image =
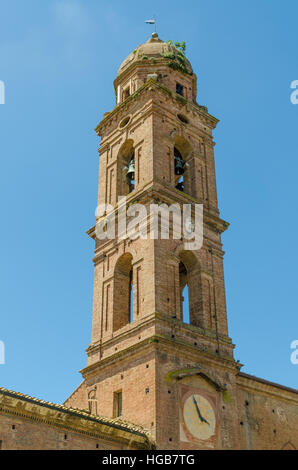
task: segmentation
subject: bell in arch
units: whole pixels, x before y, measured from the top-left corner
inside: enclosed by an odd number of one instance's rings
[[[129,163],[126,177],[127,175],[128,180],[133,181],[135,178],[135,163],[134,158],[133,156]]]
[[[175,146],[174,150],[174,154],[175,170],[175,175],[183,175],[185,170],[184,167],[186,162],[183,159],[178,149]]]

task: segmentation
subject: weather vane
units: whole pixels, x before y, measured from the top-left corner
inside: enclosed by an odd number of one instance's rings
[[[156,20],[155,15],[153,18],[145,21],[146,24],[150,24],[154,25],[154,31],[156,34]]]

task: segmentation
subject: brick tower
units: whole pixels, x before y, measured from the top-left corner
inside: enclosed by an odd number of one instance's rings
[[[161,41],[155,32],[150,39],[131,53],[121,66],[115,80],[116,106],[111,112],[107,112],[95,131],[101,138],[98,204],[111,204],[118,211],[118,196],[126,196],[129,208],[135,203],[144,204],[146,208],[151,204],[203,204],[204,226],[203,246],[198,250],[186,250],[183,235],[178,239],[168,238],[126,239],[118,235],[113,239],[99,240],[94,226],[88,233],[96,242],[94,262],[95,267],[92,341],[87,350],[89,364],[81,371],[85,381],[67,401],[70,406],[88,406],[92,413],[126,420],[141,425],[150,430],[158,448],[166,449],[239,448],[236,418],[236,377],[240,367],[233,359],[233,345],[228,335],[221,236],[228,224],[219,217],[214,162],[214,145],[212,133],[218,122],[207,109],[196,102],[197,79],[182,49]]]

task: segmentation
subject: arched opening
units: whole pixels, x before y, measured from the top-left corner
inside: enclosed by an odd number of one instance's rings
[[[179,253],[179,280],[180,302],[180,319],[185,323],[197,326],[203,327],[203,315],[202,288],[200,267],[196,257],[191,251],[184,250]]]
[[[184,176],[186,163],[183,159],[181,154],[175,145],[174,150],[174,157],[175,177],[175,184],[176,189],[183,192],[184,190]]]
[[[116,331],[133,321],[133,277],[132,256],[130,253],[126,253],[119,258],[116,264],[114,272],[114,291],[113,314],[113,331]]]
[[[184,323],[190,323],[189,304],[188,278],[187,271],[187,270],[182,260],[179,264],[179,284],[180,288],[181,318]]]
[[[191,151],[191,147],[188,141],[184,137],[180,136],[175,136],[174,141],[174,174],[175,188],[180,191],[192,195],[192,193],[193,163],[190,159]]]
[[[130,314],[130,318],[129,320],[131,324],[133,321],[133,286],[133,270],[131,270],[130,273],[130,277],[129,294],[129,302]]]
[[[128,189],[129,193],[133,192],[135,188],[135,155],[134,150],[128,165],[128,169],[126,175],[126,180],[128,187]]]
[[[187,283],[183,290],[182,295],[182,308],[183,322],[189,324],[190,324],[189,307],[189,298],[188,285]]]
[[[118,195],[124,196],[134,191],[135,187],[135,157],[134,142],[132,139],[128,139],[121,147],[119,153],[117,161],[118,163],[118,189],[119,187]]]
[[[184,192],[184,176],[182,175],[178,180],[178,181],[175,187],[176,189],[182,192]]]

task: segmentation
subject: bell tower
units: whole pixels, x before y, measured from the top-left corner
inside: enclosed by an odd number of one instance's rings
[[[219,121],[197,102],[197,79],[185,55],[184,46],[162,41],[155,32],[150,39],[131,53],[122,64],[114,83],[116,99],[115,109],[105,114],[95,131],[101,137],[98,206],[109,208],[118,216],[121,210],[120,196],[125,196],[127,208],[131,210],[139,203],[148,210],[151,204],[181,207],[188,204],[194,212],[196,204],[203,206],[203,245],[197,250],[186,249],[184,231],[179,238],[152,237],[145,228],[146,236],[135,238],[126,237],[117,229],[113,238],[98,239],[96,227],[101,224],[106,231],[109,225],[108,209],[97,214],[97,225],[89,230],[88,235],[95,240],[92,339],[87,351],[88,364],[81,372],[84,378],[81,388],[70,397],[68,404],[75,407],[78,399],[88,401],[90,412],[129,421],[143,426],[150,431],[159,449],[191,449],[212,448],[225,449],[238,447],[235,377],[240,368],[233,358],[233,344],[228,335],[221,235],[229,225],[219,217],[214,160],[214,143],[212,133]],[[139,217],[139,226],[145,226],[150,218],[142,213]]]

